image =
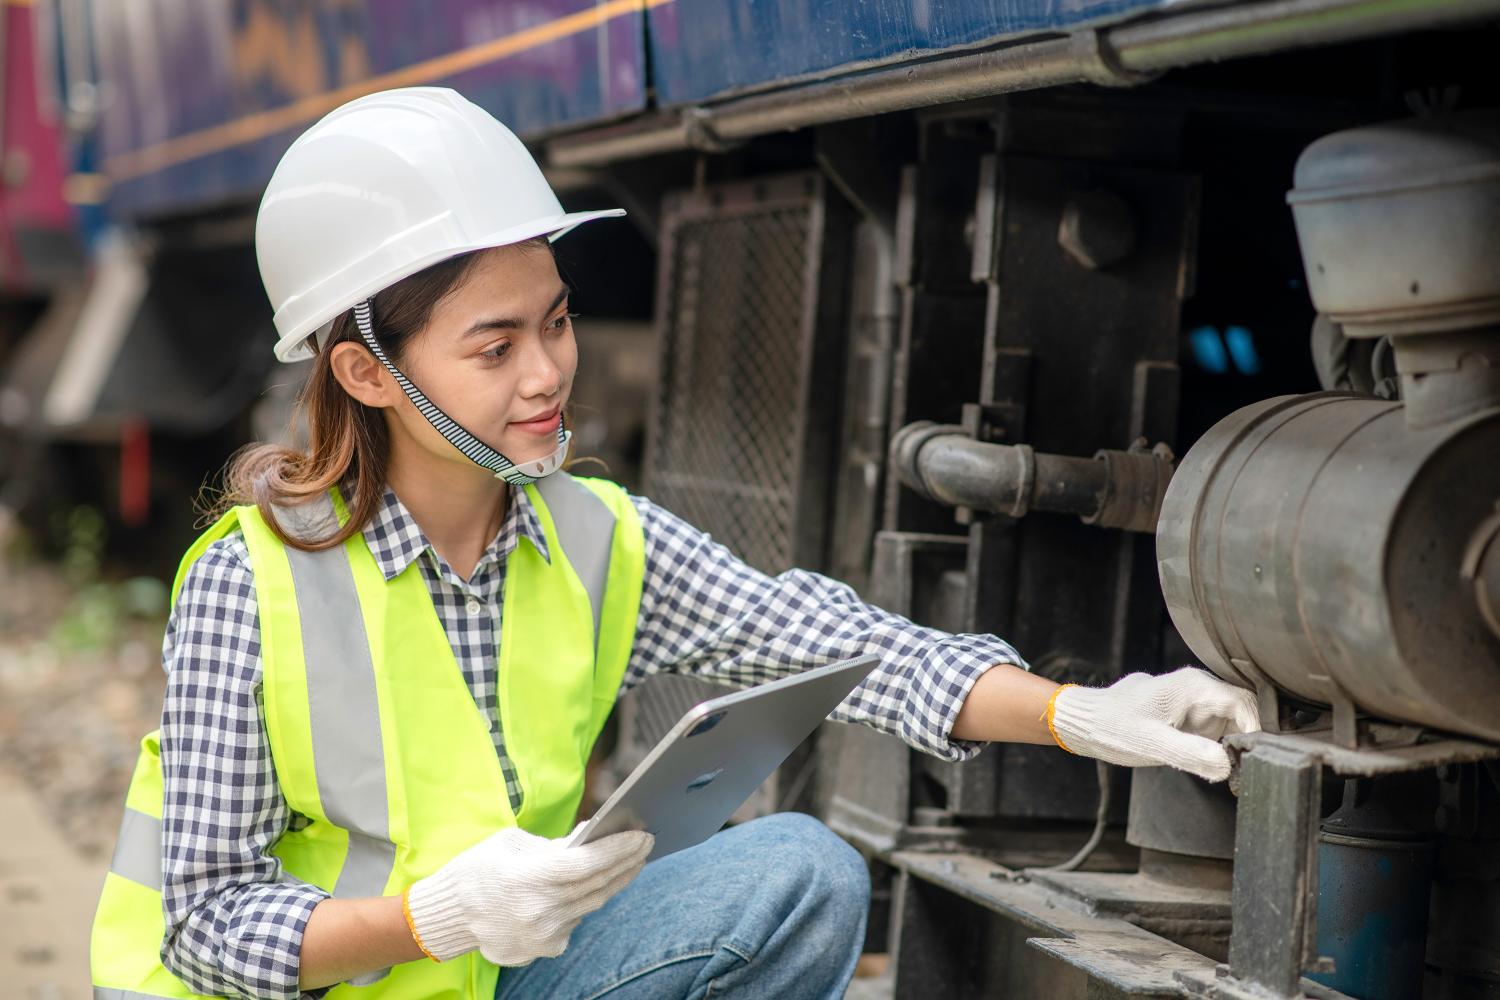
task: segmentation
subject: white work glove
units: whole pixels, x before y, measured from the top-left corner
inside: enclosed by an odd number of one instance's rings
[[[1066,751],[1129,767],[1168,765],[1216,782],[1228,778],[1230,765],[1226,750],[1217,742],[1228,733],[1257,731],[1261,728],[1254,692],[1222,681],[1202,668],[1185,667],[1164,675],[1129,674],[1105,689],[1066,685],[1053,694],[1046,717],[1055,739]]]
[[[435,873],[414,883],[407,891],[405,903],[409,926],[418,944],[432,958],[443,961],[477,949],[487,960],[503,966],[523,966],[538,958],[559,956],[566,947],[572,931],[583,917],[597,909],[638,875],[654,845],[654,836],[642,831],[620,832],[579,847],[565,847],[566,839],[550,840],[513,827],[498,832],[452,859]]]

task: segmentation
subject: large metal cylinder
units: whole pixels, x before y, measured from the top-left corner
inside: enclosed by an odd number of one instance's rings
[[[1333,971],[1311,974],[1313,979],[1360,1000],[1402,1000],[1422,994],[1434,856],[1433,817],[1437,802],[1435,777],[1429,771],[1389,776],[1375,781],[1363,779],[1346,781],[1342,806],[1322,822],[1318,848],[1318,904],[1316,922],[1317,954],[1333,959]]]
[[[1157,534],[1160,579],[1174,624],[1202,662],[1224,678],[1249,686],[1258,674],[1303,700],[1324,704],[1347,700],[1375,715],[1500,741],[1500,637],[1485,622],[1472,578],[1461,572],[1465,554],[1500,499],[1500,408],[1434,427],[1410,428],[1399,403],[1332,393],[1264,400],[1229,415],[1201,438],[1184,458],[1167,492]]]

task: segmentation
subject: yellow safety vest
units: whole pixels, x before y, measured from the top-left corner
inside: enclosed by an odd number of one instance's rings
[[[545,837],[568,834],[581,800],[586,761],[611,709],[633,644],[644,570],[644,538],[633,506],[620,486],[559,472],[525,488],[544,529],[550,560],[524,539],[508,557],[497,665],[499,718],[524,801],[513,814],[488,723],[472,699],[416,564],[387,582],[360,533],[334,549],[311,553],[281,544],[253,506],[234,508],[193,543],[178,572],[173,599],[189,567],[213,542],[239,527],[250,553],[259,608],[266,730],[279,784],[291,808],[311,821],[305,829],[286,832],[272,848],[288,877],[315,885],[342,898],[394,895],[497,830],[515,825]],[[93,925],[91,960],[96,1000],[196,997],[158,959],[165,928],[160,891],[162,788],[157,732],[142,743],[114,856]],[[413,961],[332,989],[328,998],[491,1000],[500,969],[473,953],[447,962]],[[322,503],[284,513],[292,532],[321,529],[348,515],[335,491]]]

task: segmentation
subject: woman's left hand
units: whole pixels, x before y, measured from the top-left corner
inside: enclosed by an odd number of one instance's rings
[[[1185,667],[1164,675],[1129,674],[1105,689],[1066,685],[1054,694],[1048,706],[1046,718],[1056,741],[1069,752],[1127,766],[1173,766],[1214,782],[1227,779],[1231,767],[1227,753],[1218,741],[1227,734],[1261,729],[1254,692],[1222,681],[1202,668]]]

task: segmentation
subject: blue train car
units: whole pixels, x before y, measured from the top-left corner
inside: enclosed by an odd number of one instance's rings
[[[645,14],[639,4],[552,0],[521,4],[476,0],[429,6],[381,0],[316,3],[254,2],[200,3],[189,0],[150,0],[137,4],[92,4],[89,27],[100,84],[110,90],[93,130],[100,170],[108,184],[109,208],[119,218],[178,213],[256,197],[286,145],[311,121],[357,94],[388,87],[429,84],[457,87],[524,133],[611,119],[646,108]]]
[[[360,93],[392,86],[431,84],[457,87],[527,137],[535,137],[670,108],[988,46],[1021,36],[1065,32],[1167,7],[1169,0],[1087,0],[1065,4],[984,1],[954,4],[875,2],[844,4],[726,0],[543,0],[522,4],[493,0],[462,0],[428,7],[385,0],[330,2],[145,0],[140,3],[91,3],[82,8],[82,24],[68,24],[62,3],[51,11],[64,35],[86,37],[88,45],[61,47],[63,87],[92,118],[84,131],[112,216],[128,220],[186,212],[254,198],[290,139],[317,116]]]
[[[90,177],[112,217],[128,221],[194,212],[254,199],[290,139],[319,115],[356,95],[385,87],[425,84],[456,86],[529,139],[578,132],[606,123],[725,105],[754,94],[795,93],[811,84],[843,81],[852,95],[870,88],[884,68],[909,75],[943,74],[945,63],[988,58],[994,66],[950,94],[914,92],[901,106],[1078,80],[1131,84],[1167,67],[1457,21],[1482,15],[1485,4],[1444,0],[1397,10],[1346,0],[1284,5],[1250,2],[1209,5],[1169,0],[973,0],[942,4],[921,0],[869,0],[845,4],[750,0],[462,0],[436,5],[412,5],[389,0],[219,0],[145,0],[139,3],[43,3],[40,10],[56,30],[59,84],[78,124],[79,170]],[[888,98],[822,115],[855,119],[892,105]],[[1069,57],[1059,60],[1045,43],[1062,39]],[[792,113],[768,128],[799,121]]]

